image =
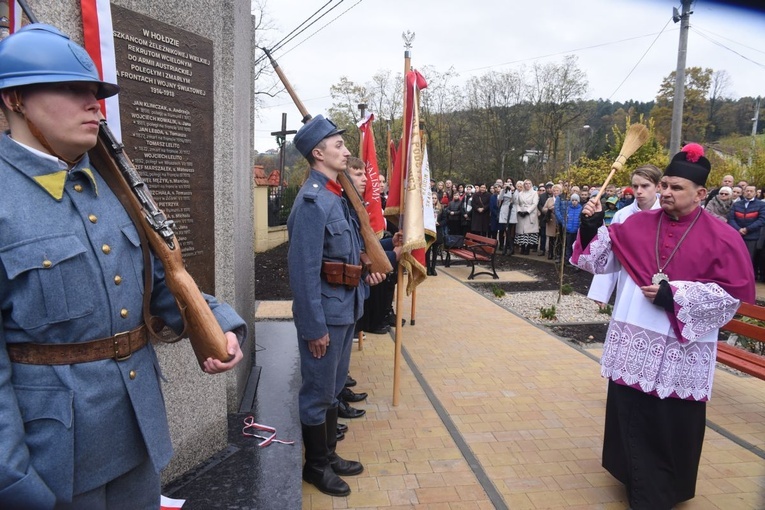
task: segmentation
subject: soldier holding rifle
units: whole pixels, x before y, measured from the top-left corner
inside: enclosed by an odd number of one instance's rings
[[[303,479],[325,493],[334,496],[348,496],[351,487],[337,475],[352,476],[363,472],[362,463],[341,459],[335,451],[337,443],[338,396],[344,388],[348,371],[355,324],[362,314],[364,301],[368,294],[368,285],[374,285],[384,280],[383,273],[369,273],[362,261],[363,242],[359,232],[359,221],[351,212],[337,180],[340,173],[345,171],[350,153],[344,144],[342,133],[330,120],[318,115],[303,126],[294,138],[295,147],[309,162],[311,170],[295,200],[288,222],[290,244],[288,258],[290,283],[293,293],[293,315],[297,331],[301,364],[302,384],[299,394],[299,409],[306,460],[303,471]]]
[[[97,100],[118,93],[117,85],[101,81],[95,66],[86,51],[50,25],[30,24],[0,43],[0,106],[11,130],[0,137],[0,278],[0,507],[5,509],[94,508],[157,509],[160,501],[160,470],[168,464],[172,451],[156,353],[148,340],[143,305],[177,332],[183,330],[183,320],[165,281],[165,267],[146,251],[150,267],[146,267],[137,227],[87,154],[98,142],[100,108]],[[228,362],[209,358],[202,362],[203,371],[213,374],[230,369],[243,357],[238,343],[246,337],[246,325],[231,307],[204,296],[227,338]],[[145,288],[143,271],[147,271],[152,288]]]

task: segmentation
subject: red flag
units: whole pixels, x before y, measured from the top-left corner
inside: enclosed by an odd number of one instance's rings
[[[384,216],[390,216],[392,220],[399,214],[400,210],[401,176],[402,172],[401,167],[402,164],[401,157],[402,150],[397,150],[392,139],[389,148],[391,155],[391,159],[393,166],[392,172],[390,174],[388,185],[388,194]],[[403,148],[403,140],[399,144],[399,149]]]
[[[364,195],[364,199],[369,217],[371,228],[380,236],[385,228],[385,222],[382,209],[381,190],[379,178],[379,170],[376,153],[372,123],[374,120],[374,115],[370,114],[367,118],[363,120],[360,126],[362,141],[362,149],[360,158],[365,164],[367,183]]]
[[[18,31],[22,26],[22,14],[23,10],[16,0],[8,2],[9,33],[12,34]]]
[[[400,263],[408,273],[407,294],[411,293],[417,285],[426,279],[425,254],[429,241],[424,225],[423,190],[429,188],[429,182],[423,189],[423,146],[419,130],[419,92],[428,85],[423,76],[418,71],[410,71],[406,77],[404,120],[404,131],[394,171],[394,177],[391,181],[391,192],[398,190],[394,198],[399,202],[390,203],[390,195],[386,215],[392,206],[402,215],[401,230],[403,234],[403,243]],[[401,179],[405,180],[405,195],[400,197]]]
[[[81,0],[84,46],[96,65],[101,79],[110,83],[117,83],[116,59],[114,45],[113,27],[109,0]],[[100,101],[102,112],[109,124],[110,129],[117,139],[121,141],[121,128],[119,110],[119,94]]]

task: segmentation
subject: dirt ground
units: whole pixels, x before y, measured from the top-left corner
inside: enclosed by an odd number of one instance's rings
[[[507,293],[558,289],[560,280],[559,266],[548,262],[546,257],[540,257],[533,253],[529,256],[505,256],[497,255],[497,269],[521,271],[534,277],[539,281],[496,284],[492,282],[470,284],[477,287],[495,285],[501,288]],[[255,277],[256,283],[255,294],[256,300],[292,300],[287,267],[288,242],[266,252],[255,255]],[[591,324],[556,326],[549,326],[550,330],[557,335],[581,345],[603,342],[607,327],[607,318],[605,315],[603,324]],[[563,277],[563,283],[571,285],[574,291],[586,295],[592,279],[592,274],[569,267],[565,267]]]

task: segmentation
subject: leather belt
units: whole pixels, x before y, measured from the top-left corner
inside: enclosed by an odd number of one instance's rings
[[[147,329],[144,324],[138,328],[109,337],[86,342],[59,344],[15,343],[6,344],[6,348],[11,361],[16,363],[40,365],[64,365],[89,362],[108,359],[123,361],[129,358],[133,353],[142,348],[148,343]]]

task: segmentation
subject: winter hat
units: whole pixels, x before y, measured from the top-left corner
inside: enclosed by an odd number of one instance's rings
[[[634,192],[632,188],[630,187],[626,187],[623,192],[622,195],[630,194],[631,195],[634,197]]]
[[[709,160],[704,157],[704,150],[702,146],[696,143],[689,143],[682,148],[681,151],[674,156],[664,172],[664,176],[675,176],[687,179],[701,186],[705,186],[711,167]]]
[[[580,200],[580,196],[577,194],[575,193],[571,195],[571,201],[575,201],[579,202]]]
[[[606,202],[612,204],[612,205],[616,205],[618,201],[618,199],[616,196],[612,196],[607,199]]]

